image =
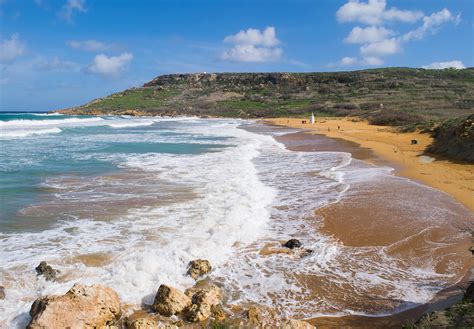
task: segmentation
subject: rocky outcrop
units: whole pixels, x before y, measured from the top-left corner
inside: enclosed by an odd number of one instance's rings
[[[222,298],[222,292],[219,287],[214,286],[206,289],[199,290],[193,294],[192,299],[192,304],[189,308],[186,315],[187,319],[191,322],[199,322],[203,321],[207,319],[214,313],[221,313],[219,308]]]
[[[426,314],[410,327],[417,329],[434,328],[474,328],[474,281],[472,281],[465,292],[462,300],[459,302],[444,310],[437,311]]]
[[[31,320],[27,328],[31,329],[58,328],[67,328],[74,329],[91,328],[95,327],[100,328],[113,324],[119,319],[121,312],[120,299],[116,292],[110,288],[102,285],[95,285],[87,286],[80,284],[75,284],[67,293],[61,296],[48,296],[42,297],[36,300],[31,307],[30,312]]]
[[[291,239],[284,243],[284,247],[291,249],[300,248],[302,245],[300,241],[296,239]]]
[[[202,259],[198,259],[190,262],[188,266],[187,273],[189,275],[195,280],[199,277],[210,272],[212,269],[210,262],[207,260]]]
[[[166,316],[170,316],[181,313],[191,305],[191,298],[182,292],[172,287],[165,285],[160,285],[160,286],[154,300],[153,307],[159,314]]]
[[[42,261],[35,269],[38,276],[43,275],[46,281],[55,281],[56,277],[59,272],[59,271],[54,269],[44,261]]]
[[[474,114],[469,115],[471,116],[446,121],[435,128],[432,135],[433,137],[433,143],[427,148],[427,152],[430,154],[445,156],[451,159],[457,160],[469,163],[474,163]]]

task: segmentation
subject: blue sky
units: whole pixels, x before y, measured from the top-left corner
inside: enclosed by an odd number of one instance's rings
[[[342,0],[204,1],[46,0],[0,0],[0,111],[50,110],[83,104],[89,100],[134,86],[138,86],[158,75],[170,73],[240,71],[334,71],[393,66],[424,67],[470,67],[474,65],[473,52],[473,24],[474,0]]]

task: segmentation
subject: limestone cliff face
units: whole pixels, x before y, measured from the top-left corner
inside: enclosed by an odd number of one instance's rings
[[[474,69],[454,70],[432,70],[401,68],[379,69],[348,72],[294,73],[218,73],[176,74],[159,76],[140,87],[126,90],[103,98],[97,99],[79,107],[63,110],[62,113],[96,115],[113,114],[144,115],[188,115],[250,118],[306,115],[311,112],[321,115],[344,116],[348,115],[369,116],[380,111],[382,103],[384,111],[405,114],[417,114],[411,118],[447,119],[467,114],[474,113]]]

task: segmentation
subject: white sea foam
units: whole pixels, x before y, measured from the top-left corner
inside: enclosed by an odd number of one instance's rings
[[[194,258],[207,258],[217,267],[222,266],[238,245],[251,243],[264,234],[269,218],[269,207],[276,193],[272,187],[265,186],[259,179],[253,160],[259,156],[262,148],[281,148],[271,137],[252,134],[235,128],[236,124],[230,126],[218,124],[211,129],[216,136],[224,133],[237,139],[237,145],[220,152],[181,156],[158,154],[130,155],[122,165],[127,168],[144,170],[165,180],[169,180],[194,190],[199,197],[185,202],[154,208],[136,209],[110,222],[95,222],[84,218],[64,223],[55,228],[40,233],[0,234],[2,275],[14,272],[16,280],[7,285],[7,291],[16,291],[0,306],[8,324],[17,314],[23,314],[14,322],[22,326],[27,318],[26,312],[33,299],[41,294],[62,293],[74,282],[102,282],[115,288],[124,300],[139,305],[144,297],[148,303],[160,283],[166,283],[181,287],[189,286],[193,281],[185,275],[187,263]],[[53,284],[35,279],[31,266],[46,258],[70,278],[64,284]],[[71,265],[65,259],[73,255],[103,252],[114,256],[112,265],[99,268],[87,267],[79,263]],[[19,304],[19,297],[25,302]]]
[[[26,128],[40,126],[50,126],[67,125],[74,124],[74,125],[101,121],[105,119],[98,118],[70,118],[62,119],[40,120],[25,120],[21,119],[8,121],[0,121],[0,128],[5,128],[24,127]]]
[[[155,123],[155,121],[147,120],[136,120],[123,122],[118,120],[116,122],[112,122],[107,124],[109,126],[113,128],[123,128],[132,127],[147,126],[151,125]]]
[[[118,129],[123,128],[149,126],[161,120],[159,119],[150,120],[152,119],[121,118],[111,117],[107,118],[96,117],[92,118],[74,118],[56,119],[34,120],[28,120],[20,119],[8,121],[0,121],[0,138],[10,139],[13,138],[19,138],[34,135],[57,133],[61,132],[61,128],[65,129],[69,128],[82,127],[107,126]]]
[[[11,138],[17,138],[35,135],[53,134],[60,133],[62,129],[58,128],[54,127],[55,128],[42,128],[31,130],[33,129],[24,129],[4,130],[0,129],[0,138],[10,139]]]

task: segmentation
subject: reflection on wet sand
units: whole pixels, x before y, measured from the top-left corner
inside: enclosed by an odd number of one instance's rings
[[[342,309],[358,310],[362,313],[396,313],[395,315],[371,317],[354,315],[341,317],[315,317],[311,322],[323,328],[343,326],[358,327],[374,326],[379,327],[399,327],[403,323],[409,323],[435,304],[454,302],[460,295],[460,289],[450,287],[461,281],[473,266],[472,257],[469,248],[472,243],[471,233],[474,228],[474,215],[465,207],[446,194],[413,182],[393,176],[388,176],[378,180],[369,179],[356,179],[348,182],[351,186],[341,201],[317,210],[316,214],[321,220],[314,223],[318,231],[334,239],[344,247],[347,258],[343,257],[337,260],[338,271],[353,273],[354,277],[363,272],[357,270],[358,259],[365,259],[367,267],[373,266],[374,273],[379,274],[366,280],[380,279],[380,285],[370,284],[371,290],[362,289],[349,281],[345,282],[330,275],[299,275],[297,281],[305,287],[306,297],[309,301],[313,298],[331,302],[331,304],[322,303],[321,307],[327,315]],[[409,274],[414,268],[421,269],[425,268],[428,274],[434,268],[434,275],[428,275],[425,282],[421,281],[419,285],[438,283],[440,287],[447,287],[435,296],[431,304],[417,307],[414,303],[409,310],[398,313],[397,309],[408,306],[407,301],[381,296],[390,296],[390,290],[400,288],[398,280]],[[290,149],[300,151],[340,151],[349,152],[359,159],[370,159],[371,154],[352,145],[323,137],[300,133],[294,133],[277,138]],[[380,275],[384,257],[392,257],[396,262],[395,271]]]

